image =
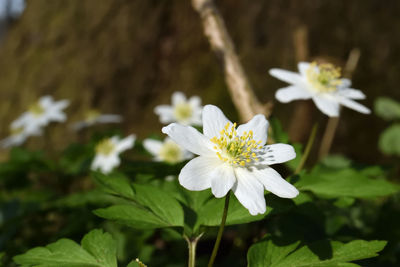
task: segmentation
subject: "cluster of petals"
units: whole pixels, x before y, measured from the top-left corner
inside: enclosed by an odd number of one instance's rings
[[[166,134],[179,145],[191,152],[199,156],[191,160],[184,166],[179,175],[179,183],[188,190],[198,191],[210,188],[215,197],[220,198],[226,195],[231,189],[239,201],[252,215],[263,214],[266,210],[266,204],[264,196],[264,189],[282,198],[295,198],[298,194],[298,190],[284,179],[269,165],[285,162],[294,158],[295,154],[293,147],[286,144],[278,144],[266,145],[267,137],[268,122],[263,114],[256,115],[248,123],[238,126],[229,121],[218,107],[211,105],[206,105],[203,110],[202,118],[203,122],[203,134],[192,127],[175,123],[162,128],[162,132]]]
[[[25,112],[11,124],[11,134],[7,139],[2,140],[1,145],[4,147],[16,146],[22,144],[30,136],[34,136],[41,135],[43,127],[47,126],[51,122],[64,122],[67,117],[63,111],[69,104],[69,100],[54,101],[51,96],[43,96]]]
[[[184,125],[201,125],[202,121],[201,116],[202,111],[201,100],[198,96],[193,96],[188,99],[186,97],[182,92],[174,92],[172,95],[172,105],[160,105],[155,107],[154,111],[159,117],[161,123],[166,124],[174,122],[177,122]]]
[[[76,122],[77,123],[72,124],[72,129],[76,131],[78,131],[88,127],[90,127],[96,124],[117,123],[123,122],[122,121],[122,116],[115,114],[101,114],[99,111],[95,110],[89,110],[86,115],[84,120]]]
[[[114,137],[104,139],[97,144],[96,149],[96,154],[92,162],[91,169],[94,170],[99,170],[106,174],[111,172],[115,167],[119,166],[120,162],[119,154],[133,147],[136,138],[133,134],[121,139],[117,136],[112,136]]]
[[[353,100],[358,100],[365,99],[365,95],[359,90],[351,88],[351,80],[344,78],[340,78],[340,71],[329,64],[320,64],[304,62],[298,64],[299,73],[297,73],[281,69],[274,68],[269,71],[270,75],[290,84],[290,86],[279,89],[276,93],[275,97],[281,102],[286,103],[295,100],[308,99],[312,99],[319,110],[328,116],[333,117],[339,116],[340,105],[344,106],[365,114],[369,114],[371,110]]]
[[[153,155],[154,161],[166,162],[172,164],[174,164],[193,158],[193,154],[176,143],[170,138],[166,137],[163,142],[158,140],[152,139],[146,139],[143,141],[143,145],[146,150]]]

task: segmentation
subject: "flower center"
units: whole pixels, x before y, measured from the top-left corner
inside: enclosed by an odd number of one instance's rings
[[[182,159],[182,151],[180,147],[175,143],[171,141],[168,141],[164,143],[159,153],[160,158],[164,161],[172,164],[180,162]]]
[[[18,127],[10,128],[10,134],[11,136],[15,136],[19,135],[24,131],[24,127],[22,126]]]
[[[184,102],[176,105],[174,109],[174,114],[177,120],[180,121],[184,121],[192,117],[192,115],[193,111],[191,106],[190,105],[190,104]]]
[[[96,120],[100,115],[100,112],[97,110],[93,109],[86,112],[85,117],[85,121],[88,122],[92,122]]]
[[[245,132],[240,137],[237,133],[236,128],[236,122],[231,127],[231,123],[227,123],[224,128],[220,132],[220,138],[214,137],[210,139],[215,145],[214,148],[219,159],[230,164],[235,165],[245,166],[245,165],[259,160],[260,149],[262,149],[261,141],[256,142],[253,138],[253,131]]]
[[[40,104],[39,102],[38,102],[34,104],[29,107],[29,112],[30,112],[36,117],[38,117],[44,114],[45,110],[44,109]]]
[[[96,154],[101,154],[107,156],[111,154],[115,149],[115,145],[114,144],[111,140],[112,139],[104,139],[96,146],[95,151],[96,149]]]
[[[328,63],[320,64],[313,62],[306,71],[306,75],[308,80],[313,86],[316,91],[320,93],[326,93],[335,92],[338,86],[342,83],[340,78],[341,76],[341,70],[333,65]]]

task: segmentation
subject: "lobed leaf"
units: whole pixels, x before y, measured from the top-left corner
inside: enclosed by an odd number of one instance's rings
[[[25,253],[14,257],[13,259],[18,265],[37,267],[117,267],[116,250],[116,245],[110,234],[106,233],[99,229],[95,229],[85,235],[81,242],[81,246],[75,242],[69,239],[61,239],[44,247],[39,247],[31,249]]]
[[[300,241],[289,244],[283,244],[271,239],[266,239],[250,247],[247,257],[249,267],[262,267],[266,266],[273,267],[324,267],[335,266],[340,267],[349,266],[359,266],[349,262],[378,256],[378,252],[382,250],[386,245],[386,241],[372,241],[356,240],[345,244],[335,241],[320,241],[309,245],[299,246]]]

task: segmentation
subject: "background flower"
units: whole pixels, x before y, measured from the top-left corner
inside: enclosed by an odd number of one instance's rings
[[[104,139],[97,144],[96,149],[96,154],[91,166],[91,169],[94,170],[100,169],[103,173],[107,173],[111,172],[113,168],[119,166],[120,162],[119,154],[128,149],[132,148],[134,144],[135,139],[135,135],[130,135],[122,140],[118,136],[114,136],[110,138]]]
[[[325,114],[331,117],[335,117],[339,116],[339,106],[342,105],[362,113],[367,114],[371,113],[369,109],[353,100],[365,99],[365,95],[359,90],[351,88],[351,80],[340,77],[340,69],[336,68],[330,64],[318,64],[314,63],[300,62],[298,65],[299,73],[295,73],[290,71],[275,68],[268,71],[271,75],[292,85],[287,87],[279,89],[276,93],[275,97],[281,102],[285,103],[301,99],[312,99],[318,108]]]
[[[35,103],[29,107],[28,111],[24,112],[21,116],[12,123],[12,126],[16,128],[20,127],[24,127],[27,132],[35,132],[37,128],[47,126],[51,122],[64,122],[67,117],[63,111],[69,104],[69,100],[54,101],[51,96],[43,96]]]
[[[92,109],[88,111],[85,115],[85,116],[84,120],[76,122],[77,123],[72,124],[72,129],[76,131],[78,131],[84,128],[92,126],[99,123],[99,124],[106,123],[117,123],[122,122],[122,116],[114,114],[102,114],[97,110]]]
[[[178,122],[184,125],[201,125],[201,111],[202,113],[201,99],[197,96],[193,96],[187,100],[185,95],[181,92],[174,92],[172,95],[172,105],[160,105],[155,107],[154,111],[159,117],[161,123],[165,124],[173,122]]]
[[[188,151],[180,146],[171,139],[167,137],[162,141],[151,139],[146,139],[143,141],[143,145],[147,151],[151,153],[154,157],[154,161],[162,161],[173,164],[192,158],[193,154]]]

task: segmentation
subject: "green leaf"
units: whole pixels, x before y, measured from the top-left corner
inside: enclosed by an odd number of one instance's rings
[[[107,208],[98,209],[93,212],[98,216],[107,219],[116,221],[119,223],[138,229],[150,229],[166,227],[171,226],[166,222],[149,210],[143,207],[132,205],[114,205]]]
[[[136,191],[136,200],[141,204],[147,207],[152,211],[163,219],[168,225],[173,226],[183,226],[184,216],[182,207],[177,200],[170,196],[168,192],[163,191],[156,187],[147,185],[140,185],[136,184],[134,187]]]
[[[389,120],[400,119],[400,103],[390,98],[386,97],[379,97],[375,102],[374,108],[376,114],[386,120]]]
[[[316,242],[307,246],[299,246],[299,241],[291,244],[287,244],[269,239],[267,239],[250,247],[247,257],[249,267],[262,267],[266,266],[271,267],[309,267],[358,266],[350,261],[359,260],[378,256],[378,252],[382,250],[387,243],[384,241],[371,241],[357,240],[344,244],[340,242],[334,241],[329,242],[325,241]]]
[[[133,185],[136,192],[131,198],[133,200],[131,203],[122,205],[114,205],[107,208],[94,210],[94,213],[99,216],[107,219],[114,220],[118,222],[129,226],[133,228],[142,229],[147,229],[182,226],[184,225],[184,218],[183,209],[179,202],[167,193],[153,186],[147,185],[137,185]]]
[[[322,164],[330,168],[336,168],[334,169],[340,168],[338,169],[350,167],[351,163],[351,160],[341,155],[328,155],[322,160]]]
[[[43,267],[117,267],[116,250],[116,245],[110,234],[106,233],[98,229],[96,229],[85,235],[81,242],[82,246],[69,239],[61,239],[44,247],[40,247],[34,248],[21,255],[16,256],[13,258],[16,263],[26,267],[30,266]]]
[[[212,198],[202,206],[198,213],[197,225],[214,226],[220,225],[223,211],[224,207],[225,198]],[[248,210],[244,207],[240,203],[232,193],[228,209],[228,213],[226,223],[226,225],[231,225],[251,222],[260,220],[264,218],[267,213],[254,216],[250,214]]]
[[[106,175],[99,172],[92,172],[92,176],[100,187],[101,189],[107,193],[123,197],[131,200],[135,198],[135,195],[130,182],[128,178],[127,178],[121,174],[115,173],[110,174],[112,175]]]
[[[379,139],[379,147],[382,152],[388,155],[395,155],[400,156],[400,124],[394,124],[384,130]]]
[[[383,179],[375,179],[366,174],[361,171],[349,168],[343,169],[333,169],[325,168],[322,166],[316,166],[310,173],[306,173],[300,176],[300,180],[295,185],[300,191],[308,190],[322,197],[331,198],[342,197],[369,198],[390,195],[399,191],[399,186],[391,183]]]
[[[287,199],[283,199],[276,196],[272,194],[268,194],[264,197],[266,198],[267,209],[266,213],[254,216],[250,214],[248,210],[238,201],[236,197],[232,193],[229,206],[227,218],[226,225],[232,225],[252,222],[261,220],[266,217],[269,213],[274,212],[279,212],[287,210],[294,207],[293,201]],[[202,206],[198,213],[198,217],[197,226],[201,225],[210,226],[216,226],[220,225],[224,204],[225,198],[212,198]]]

